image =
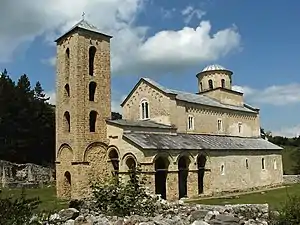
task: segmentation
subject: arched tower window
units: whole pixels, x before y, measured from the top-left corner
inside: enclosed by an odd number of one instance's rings
[[[70,114],[67,110],[64,114],[64,131],[66,132],[70,132]]]
[[[225,165],[223,164],[222,163],[220,171],[221,169],[220,173],[221,171],[221,175],[225,175]]]
[[[210,78],[208,81],[209,87],[209,89],[213,89],[213,82]]]
[[[245,162],[246,164],[246,169],[250,168],[249,167],[248,159],[247,158]]]
[[[94,62],[96,51],[96,47],[92,46],[89,48],[89,75],[93,76],[94,74]]]
[[[141,119],[149,119],[149,105],[147,100],[143,100],[141,103]]]
[[[69,84],[66,84],[65,87],[65,95],[66,97],[70,97],[70,89]]]
[[[97,86],[95,82],[93,82],[93,81],[89,83],[89,101],[95,101],[95,97],[96,87]]]
[[[221,87],[224,88],[225,88],[225,79],[221,79]]]
[[[70,52],[69,48],[66,49],[65,58],[65,68],[66,78],[69,78],[70,70]]]
[[[94,132],[96,131],[96,127],[97,113],[96,111],[91,111],[89,115],[89,122],[90,132]]]
[[[201,81],[200,84],[200,91],[203,91],[203,85]]]

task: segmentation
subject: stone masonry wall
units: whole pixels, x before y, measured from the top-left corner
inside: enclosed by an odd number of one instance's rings
[[[106,119],[110,119],[111,111],[110,58],[110,38],[104,35],[86,31],[79,29],[61,39],[57,44],[57,78],[56,84],[57,92],[56,115],[56,157],[57,191],[58,197],[67,198],[80,196],[88,185],[89,175],[91,171],[104,176],[101,172],[106,169],[106,161],[103,162],[103,152],[108,142],[107,137]],[[93,74],[90,74],[89,67],[90,49],[95,49]],[[95,131],[90,131],[90,113],[96,116]],[[95,87],[94,99],[90,99],[90,85]],[[68,130],[68,123],[64,115],[68,111],[70,120],[70,130]],[[69,85],[69,94],[66,90],[66,85]]]
[[[167,179],[166,184],[168,200],[174,200],[178,199],[178,162],[180,157],[184,155],[189,157],[190,162],[189,166],[188,185],[188,198],[198,197],[198,188],[197,157],[202,154],[206,155],[207,159],[206,166],[206,171],[204,177],[204,190],[203,195],[211,195],[222,192],[244,190],[272,185],[280,185],[282,182],[282,159],[280,151],[250,151],[246,150],[240,151],[235,150],[225,151],[184,151],[176,150],[162,151],[148,150],[142,151],[129,143],[122,138],[123,130],[120,128],[112,125],[108,125],[108,135],[115,135],[110,140],[110,146],[117,150],[119,160],[120,172],[126,172],[128,169],[126,165],[126,160],[131,156],[137,163],[141,163],[144,171],[147,171],[146,174],[148,180],[147,184],[151,190],[155,190],[155,159],[162,155],[169,163]],[[262,168],[262,160],[264,160],[264,168]],[[220,171],[223,165],[224,172]]]
[[[259,137],[260,135],[259,115],[251,113],[245,113],[237,111],[231,111],[219,108],[215,108],[207,106],[193,104],[174,100],[149,85],[145,82],[142,82],[137,88],[127,101],[123,107],[123,115],[124,119],[136,120],[140,120],[140,104],[143,99],[147,100],[149,104],[149,115],[151,120],[168,125],[174,124],[178,129],[178,132],[197,133],[218,134],[249,137]],[[194,130],[187,130],[188,116],[190,115],[194,116]],[[222,130],[218,132],[218,119],[222,119]],[[238,127],[239,123],[242,123],[242,128],[240,134]]]
[[[300,183],[300,175],[283,175],[283,183],[286,184],[291,184]]]
[[[40,185],[41,184],[47,184],[52,181],[54,180],[53,174],[54,170],[50,168],[37,165],[28,163],[26,164],[17,164],[6,161],[0,160],[0,176],[1,180],[0,180],[2,188],[3,187],[9,187],[9,188],[26,186],[27,187],[36,187]]]

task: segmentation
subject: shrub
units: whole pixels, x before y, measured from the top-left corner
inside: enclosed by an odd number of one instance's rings
[[[299,225],[300,223],[300,197],[298,196],[288,196],[286,201],[278,210],[279,214],[277,216],[273,216],[273,218],[271,218],[271,224],[274,225]]]
[[[34,213],[34,211],[38,206],[40,202],[38,198],[26,198],[26,195],[24,190],[22,190],[22,192],[20,196],[16,198],[8,197],[6,197],[2,195],[2,191],[0,189],[0,210],[1,214],[0,219],[0,224],[11,225],[17,225],[30,224],[29,222],[32,217],[33,217]]]
[[[156,206],[157,198],[150,196],[147,192],[144,185],[144,180],[140,176],[141,173],[139,168],[135,168],[137,169],[131,170],[130,179],[126,182],[120,182],[118,178],[114,177],[103,183],[99,182],[92,184],[92,191],[96,201],[96,208],[100,210],[104,213],[108,215],[125,216],[134,214],[139,215],[143,215],[148,216],[153,215],[156,210]]]

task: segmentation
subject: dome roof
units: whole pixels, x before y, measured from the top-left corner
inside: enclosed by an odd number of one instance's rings
[[[214,65],[209,65],[204,68],[201,72],[211,71],[220,70],[228,70],[222,66],[217,64],[212,64]]]

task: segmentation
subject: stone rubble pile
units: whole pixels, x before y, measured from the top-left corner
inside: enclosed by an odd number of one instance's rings
[[[72,208],[64,209],[57,213],[50,216],[49,221],[42,224],[49,225],[105,225],[183,225],[268,225],[269,211],[268,204],[253,204],[231,205],[220,206],[214,205],[195,205],[185,204],[181,201],[174,203],[170,203],[163,200],[158,201],[159,211],[153,216],[143,216],[133,215],[122,218],[115,216],[105,216],[93,208],[91,203],[89,204],[84,204],[79,210]]]

